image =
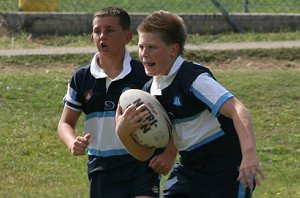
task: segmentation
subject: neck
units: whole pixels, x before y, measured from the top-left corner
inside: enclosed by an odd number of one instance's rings
[[[124,55],[121,56],[123,57],[116,57],[112,58],[102,57],[100,54],[97,59],[98,64],[101,68],[106,74],[107,75],[112,79],[113,79],[119,75],[122,72],[123,68],[123,63]]]

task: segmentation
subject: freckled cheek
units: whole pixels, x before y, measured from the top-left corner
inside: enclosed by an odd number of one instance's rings
[[[139,54],[139,59],[142,60],[142,52],[139,50],[138,56]]]
[[[161,52],[157,51],[156,51],[152,53],[151,56],[151,57],[155,62],[160,61],[160,60],[162,57]]]
[[[98,36],[94,34],[92,37],[92,40],[96,43],[100,42],[99,41],[99,36]]]

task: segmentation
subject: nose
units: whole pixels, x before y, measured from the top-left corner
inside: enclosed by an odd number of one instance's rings
[[[97,38],[101,40],[104,40],[102,39],[106,37],[106,33],[104,31],[100,31],[96,33]]]
[[[101,40],[104,36],[105,37],[104,31],[103,33],[102,31],[99,35],[99,37]]]
[[[147,51],[146,47],[140,47],[139,49],[139,53],[141,57],[147,57],[148,55],[148,49]]]

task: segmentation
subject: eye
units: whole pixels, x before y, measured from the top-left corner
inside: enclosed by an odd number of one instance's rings
[[[153,45],[151,45],[150,44],[149,49],[155,49],[157,47]]]
[[[93,33],[98,34],[102,33],[101,32],[100,29],[96,28],[98,29],[94,29]]]
[[[144,49],[144,46],[142,45],[138,45],[139,49],[142,50]]]
[[[114,30],[110,28],[106,30],[107,33],[111,33],[115,31]]]

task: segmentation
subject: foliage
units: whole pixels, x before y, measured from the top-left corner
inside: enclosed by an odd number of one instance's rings
[[[101,4],[98,0],[57,0],[58,5],[57,8],[58,12],[93,12],[101,8],[109,6],[116,6],[121,7],[126,9],[130,12],[140,13],[145,11],[145,13],[163,9],[173,12],[184,13],[216,13],[220,12],[216,8],[211,1],[203,0],[170,0],[166,1],[156,0],[138,0],[140,1],[126,0],[121,1],[119,0],[101,0]],[[249,3],[246,6],[245,1],[241,0],[218,0],[228,11],[233,12],[239,12],[239,13],[247,11],[253,13],[299,13],[299,1],[293,0],[248,0]],[[0,11],[18,11],[18,6],[17,1],[0,0]]]
[[[20,34],[4,35],[0,37],[0,49],[16,49],[27,48],[60,47],[79,47],[94,46],[92,41],[90,35],[72,35],[58,36],[44,35],[37,37],[32,37],[32,35],[27,33]],[[188,35],[186,43],[191,44],[198,45],[196,44],[215,43],[242,42],[268,41],[287,41],[300,40],[300,32],[298,31],[290,32],[286,32],[270,33],[266,33],[248,32],[243,34],[231,33],[222,33],[214,35],[206,34],[208,35],[192,34]],[[132,40],[128,45],[137,45],[138,41],[138,35],[134,35]]]
[[[249,58],[270,58],[275,60],[279,60],[294,61],[300,60],[300,48],[291,48],[289,49],[265,49],[257,50],[259,49],[248,50],[208,51],[186,51],[184,55],[187,59],[196,61],[197,62],[211,62],[218,63],[231,60],[242,58],[246,59]],[[6,56],[0,57],[0,67],[16,66],[21,67],[42,68],[50,65],[54,67],[58,67],[61,65],[67,65],[71,66],[76,67],[86,64],[90,61],[90,54],[70,54],[68,55],[51,55],[29,56]],[[132,56],[135,58],[138,58],[137,52],[132,52]],[[287,67],[291,66],[288,63]]]

